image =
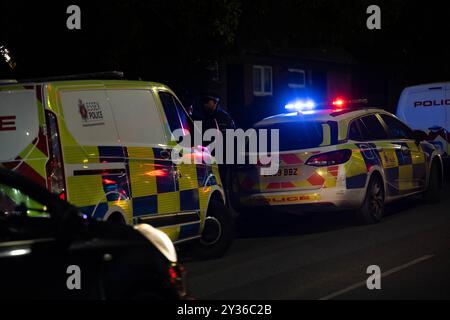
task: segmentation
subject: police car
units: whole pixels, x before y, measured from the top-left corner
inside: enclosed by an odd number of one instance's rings
[[[331,102],[317,107],[313,101],[298,101],[285,107],[292,112],[267,118],[257,123],[255,127],[259,129],[278,129],[280,138],[279,155],[279,170],[275,175],[267,176],[261,174],[261,165],[237,169],[232,190],[238,195],[238,205],[243,208],[269,206],[292,212],[310,211],[326,209],[354,209],[360,221],[369,224],[378,222],[383,218],[386,203],[403,197],[422,193],[428,202],[439,202],[439,192],[443,182],[443,170],[441,156],[434,146],[425,141],[426,135],[423,131],[413,131],[393,115],[383,110],[361,106],[364,101],[350,101],[343,99],[336,99]]]
[[[187,134],[194,129],[192,121],[174,93],[166,85],[149,82],[123,80],[121,73],[103,73],[34,80],[0,85],[0,165],[32,179],[37,183],[78,207],[86,215],[102,220],[132,224],[146,223],[163,230],[175,244],[192,240],[193,247],[200,257],[211,258],[223,255],[232,242],[232,218],[225,205],[225,198],[217,165],[210,165],[200,161],[176,164],[172,159],[172,152],[176,146],[174,131],[181,129]],[[190,159],[200,151],[197,147],[184,151],[183,157]],[[201,148],[202,155],[208,151]]]

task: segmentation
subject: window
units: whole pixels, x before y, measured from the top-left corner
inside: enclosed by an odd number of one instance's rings
[[[359,120],[354,120],[351,124],[349,128],[349,139],[355,141],[362,141],[364,140],[358,125]]]
[[[107,94],[111,105],[116,122],[118,132],[121,143],[130,146],[153,146],[161,143],[166,140],[161,122],[161,118],[156,105],[155,99],[151,91],[145,90],[107,90]]]
[[[255,96],[265,96],[272,95],[273,88],[272,77],[272,67],[268,66],[253,66],[253,90]]]
[[[372,115],[364,117],[361,120],[361,125],[366,127],[363,131],[366,129],[367,135],[370,135],[370,140],[384,140],[388,138],[386,131],[384,127],[377,117],[375,115]]]
[[[389,115],[383,114],[382,113],[381,117],[386,124],[388,128],[389,136],[390,139],[413,139],[413,134],[411,129],[403,123],[397,119]]]
[[[99,90],[62,91],[60,94],[65,122],[69,131],[73,136],[78,144],[84,146],[120,146],[119,139],[113,114],[105,90],[97,89]],[[124,108],[127,108],[125,103]]]
[[[328,123],[316,122],[301,122],[303,123],[294,122],[292,123],[280,123],[258,128],[259,129],[279,129],[279,150],[282,151],[299,150],[319,147],[323,145],[324,141],[324,126]]]
[[[363,120],[359,119],[357,121],[356,119],[361,135],[361,141],[367,141],[372,140],[372,138],[371,134],[366,126],[362,121]]]
[[[0,183],[0,219],[9,216],[27,216],[31,218],[44,218],[49,216],[47,207],[22,192],[22,191]]]
[[[178,129],[182,129],[185,135],[189,134],[190,130],[190,120],[187,115],[183,107],[179,101],[171,94],[167,92],[160,92],[159,94],[169,125],[170,129],[172,133]]]
[[[288,84],[289,88],[304,88],[306,84],[306,82],[305,71],[300,69],[288,69]]]

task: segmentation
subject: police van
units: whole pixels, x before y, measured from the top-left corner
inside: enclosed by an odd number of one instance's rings
[[[450,149],[450,83],[437,83],[421,85],[405,88],[402,93],[398,105],[397,116],[414,129],[425,131],[429,137],[426,139],[433,143],[445,160],[449,161]]]
[[[167,86],[157,83],[111,79],[111,73],[36,80],[22,83],[0,85],[0,165],[30,178],[80,208],[81,212],[97,219],[130,224],[147,223],[167,233],[174,243],[195,240],[192,244],[196,252],[204,258],[218,257],[224,253],[232,242],[232,217],[225,205],[225,198],[217,165],[211,165],[201,161],[181,163],[172,161],[172,151],[176,144],[173,138],[173,132],[180,128],[187,134],[195,127],[176,95]],[[190,158],[200,148],[204,154],[206,148],[193,147],[182,156]],[[110,80],[79,80],[93,78]]]

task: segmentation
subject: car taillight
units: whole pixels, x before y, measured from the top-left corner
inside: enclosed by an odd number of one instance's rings
[[[183,266],[176,264],[174,264],[170,266],[169,271],[170,282],[175,286],[180,298],[186,298],[187,296],[185,280],[185,270]]]
[[[319,167],[326,166],[330,166],[342,164],[348,162],[352,154],[352,151],[347,149],[343,149],[345,150],[341,150],[325,153],[320,154],[313,156],[307,160],[306,165],[314,166]]]
[[[49,152],[49,159],[46,166],[47,176],[47,187],[49,191],[53,193],[58,195],[61,200],[66,200],[66,188],[64,170],[61,147],[59,136],[59,132],[57,124],[56,116],[50,111],[46,111],[47,131],[47,137]]]

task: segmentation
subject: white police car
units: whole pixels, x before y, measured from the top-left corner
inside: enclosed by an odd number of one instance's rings
[[[350,101],[338,99],[319,108],[312,101],[291,103],[285,107],[292,112],[267,118],[257,123],[255,128],[278,129],[280,136],[280,148],[279,152],[280,168],[277,174],[270,176],[261,175],[261,166],[249,166],[236,169],[233,186],[233,193],[237,195],[237,201],[241,209],[263,206],[270,206],[289,211],[300,212],[304,210],[329,209],[356,209],[359,220],[365,223],[376,223],[383,217],[385,204],[390,201],[415,194],[422,193],[428,202],[439,202],[440,189],[443,181],[442,174],[443,170],[441,156],[434,146],[425,141],[426,134],[421,131],[414,131],[390,113],[380,109],[356,106],[360,101]]]

